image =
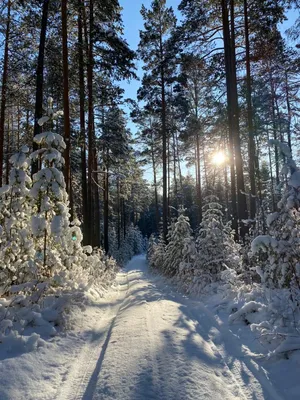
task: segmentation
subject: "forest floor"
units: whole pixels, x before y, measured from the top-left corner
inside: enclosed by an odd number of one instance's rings
[[[132,259],[123,271],[118,274],[117,283],[102,299],[90,302],[81,313],[73,316],[77,321],[72,329],[45,342],[44,346],[30,353],[5,352],[0,349],[0,400],[7,400],[111,400],[230,400],[234,399],[271,400],[295,400],[300,398],[299,364],[300,360],[298,351],[289,360],[283,359],[269,360],[261,355],[256,358],[254,353],[259,345],[247,326],[228,325],[226,315],[215,311],[213,304],[206,304],[178,293],[168,281],[150,273],[144,256],[137,256]]]

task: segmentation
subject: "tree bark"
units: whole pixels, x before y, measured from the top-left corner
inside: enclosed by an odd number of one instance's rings
[[[231,81],[231,61],[230,63],[231,51],[230,34],[229,27],[227,3],[226,0],[222,0],[222,17],[223,27],[224,47],[225,65],[226,77],[227,99],[227,112],[229,132],[229,140],[230,162],[231,189],[231,202],[232,222],[232,226],[235,231],[236,237],[238,237],[238,219],[237,210],[236,187],[235,165],[234,154],[234,137],[232,117],[232,104]]]
[[[287,107],[288,119],[287,134],[289,148],[292,153],[291,133],[291,123],[292,115],[290,101],[290,97],[288,79],[288,72],[286,68],[285,73],[285,82],[286,100]]]
[[[40,133],[41,128],[38,124],[38,120],[43,116],[43,87],[44,81],[43,77],[44,71],[44,58],[46,37],[48,18],[48,14],[49,4],[50,0],[44,0],[43,5],[41,27],[40,40],[38,57],[36,75],[36,95],[35,106],[34,129],[34,137]],[[32,174],[37,173],[39,166],[38,162],[37,160],[32,163]],[[33,151],[38,150],[38,145],[33,141]]]
[[[168,177],[167,168],[167,137],[166,114],[166,107],[165,84],[165,76],[163,51],[162,34],[160,31],[160,59],[161,65],[160,69],[161,87],[161,111],[162,133],[162,152],[163,174],[163,237],[165,244],[167,241],[168,217],[168,192],[167,181]]]
[[[89,0],[90,8],[90,20],[89,18],[90,26],[90,38],[89,45],[86,43],[88,55],[87,75],[88,97],[88,210],[89,216],[88,214],[89,236],[89,243],[93,243],[93,229],[91,229],[94,221],[94,209],[93,192],[93,188],[94,184],[92,179],[93,169],[93,159],[94,137],[94,127],[93,96],[93,74],[94,58],[93,54],[94,28],[94,15],[93,0]]]
[[[79,62],[78,67],[79,77],[79,91],[80,113],[80,133],[81,155],[81,167],[82,189],[82,205],[83,227],[83,242],[85,245],[88,244],[88,216],[87,187],[86,164],[86,144],[85,121],[85,100],[84,77],[84,67],[83,44],[83,38],[82,15],[82,7],[84,7],[83,1],[80,1],[78,12],[78,44]]]
[[[109,176],[109,172],[108,159],[109,155],[108,153],[108,149],[103,151],[106,153],[106,158],[104,176],[103,175],[104,183],[104,249],[107,255],[109,249],[108,233],[109,227]],[[126,223],[124,219],[124,224]]]
[[[159,208],[158,201],[157,182],[157,178],[156,165],[154,149],[153,140],[153,135],[151,132],[152,138],[151,136],[152,141],[151,150],[152,161],[153,175],[154,188],[155,200],[155,208],[156,214],[155,212],[156,218],[156,231],[158,231],[159,227]]]
[[[4,59],[3,63],[2,86],[1,104],[0,117],[0,186],[2,186],[3,180],[3,166],[4,144],[5,118],[6,102],[7,88],[8,70],[9,54],[8,56],[9,46],[10,33],[11,19],[11,2],[12,1],[8,0],[7,9],[7,16],[6,25],[5,40]]]
[[[255,155],[256,153],[254,137],[253,115],[252,100],[252,90],[251,75],[250,52],[249,36],[248,21],[248,5],[247,0],[244,0],[244,13],[245,35],[246,57],[246,83],[247,89],[246,93],[247,107],[247,115],[248,129],[249,143],[248,147],[249,151],[249,164],[250,186],[251,191],[250,196],[250,218],[254,220],[256,213],[256,187],[255,170],[256,172],[255,163]]]
[[[62,0],[61,7],[62,29],[62,41],[63,63],[63,99],[64,121],[64,137],[66,144],[66,148],[64,154],[65,161],[64,172],[67,193],[70,195],[70,187],[71,183],[70,174],[70,148],[71,144],[70,139],[70,118],[69,95],[69,80],[68,61],[67,24],[67,0]],[[73,210],[72,197],[70,197],[70,206]]]
[[[245,190],[243,168],[243,162],[241,150],[241,142],[239,128],[239,108],[238,101],[237,82],[236,65],[235,42],[235,19],[234,0],[231,0],[230,5],[231,40],[231,47],[230,45],[231,53],[231,72],[232,80],[231,78],[232,101],[232,117],[234,137],[234,145],[235,157],[237,192],[238,212],[238,216],[240,228],[240,236],[243,238],[247,232],[247,228],[242,221],[248,218],[247,205]]]

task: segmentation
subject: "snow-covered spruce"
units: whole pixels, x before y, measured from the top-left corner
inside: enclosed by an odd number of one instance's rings
[[[168,244],[166,245],[163,264],[163,270],[166,275],[171,276],[177,275],[182,276],[188,273],[188,269],[192,268],[191,263],[194,255],[190,254],[191,251],[194,250],[193,239],[191,235],[192,231],[190,226],[188,217],[183,215],[183,210],[180,210],[180,214],[177,220],[173,222],[170,226],[168,234]]]
[[[33,241],[30,232],[30,216],[32,212],[32,203],[29,194],[30,193],[31,179],[28,173],[28,169],[30,162],[27,156],[29,149],[24,145],[20,152],[13,155],[10,159],[12,166],[9,177],[9,184],[2,187],[0,194],[1,198],[0,221],[0,257],[1,261],[0,268],[0,295],[4,295],[12,284],[17,285],[35,279],[36,273],[36,264],[34,258]]]
[[[268,234],[264,235],[259,235],[252,241],[251,252],[261,283],[238,291],[236,300],[239,305],[230,318],[231,322],[242,320],[249,324],[252,331],[256,333],[258,339],[270,348],[272,356],[300,349],[299,325],[300,317],[300,217],[299,209],[300,203],[300,174],[291,156],[288,146],[273,140],[273,144],[278,145],[286,161],[281,173],[281,186],[283,190],[282,197],[278,204],[278,211],[267,216]]]
[[[162,235],[159,235],[157,239],[153,233],[150,237],[149,242],[147,254],[147,257],[149,264],[150,267],[157,270],[162,272],[162,266],[164,261],[165,255],[165,246],[164,241]]]
[[[222,206],[220,205],[216,196],[209,196],[205,198],[205,204],[203,207],[203,219],[199,230],[199,234],[196,240],[197,258],[194,267],[194,284],[200,288],[208,284],[221,278],[221,273],[229,268],[238,271],[240,268],[241,259],[240,254],[240,246],[235,242],[230,223],[224,224],[223,219]]]
[[[63,175],[60,169],[64,162],[61,152],[66,147],[62,137],[55,133],[46,131],[38,135],[33,139],[42,147],[28,157],[28,149],[24,147],[20,152],[11,157],[12,167],[9,184],[0,190],[1,200],[0,218],[1,224],[0,235],[1,239],[0,254],[0,285],[2,297],[0,303],[0,341],[12,347],[18,345],[24,349],[30,350],[42,344],[38,334],[32,332],[32,327],[43,327],[44,336],[56,334],[56,325],[68,325],[68,318],[65,312],[71,304],[83,307],[85,293],[91,289],[99,293],[113,281],[117,271],[117,265],[114,259],[105,256],[101,249],[94,250],[89,246],[83,247],[80,223],[76,218],[70,225],[69,203]],[[32,183],[27,171],[31,161],[38,157],[42,167],[33,177]],[[40,125],[50,120],[53,116],[52,101],[49,101],[47,116],[39,121]],[[31,328],[31,336],[26,336],[29,324]]]
[[[267,216],[268,231],[268,235],[260,235],[255,238],[252,243],[251,248],[253,256],[256,257],[257,271],[261,279],[262,283],[271,288],[286,288],[290,287],[292,281],[297,285],[299,290],[300,284],[300,213],[299,209],[300,203],[300,195],[299,191],[300,185],[300,171],[298,171],[289,151],[281,142],[279,148],[283,151],[286,158],[286,163],[282,170],[282,177],[281,184],[285,186],[282,197],[278,204],[278,211]],[[277,141],[275,144],[279,145]]]

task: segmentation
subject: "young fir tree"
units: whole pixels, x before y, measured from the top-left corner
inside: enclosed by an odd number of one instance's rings
[[[164,273],[170,276],[174,276],[176,274],[184,274],[187,267],[190,263],[190,261],[193,257],[193,254],[190,253],[193,252],[192,238],[191,235],[191,230],[188,217],[184,216],[182,209],[178,218],[170,227],[168,234],[168,243],[166,247],[164,261],[162,265]]]
[[[293,161],[290,150],[288,145],[277,141],[272,141],[272,143],[278,146],[286,160],[286,164],[281,171],[282,180],[281,184],[286,186],[281,199],[278,204],[278,211],[268,215],[267,220],[269,231],[269,235],[259,235],[253,241],[251,247],[253,256],[256,256],[256,270],[260,277],[262,282],[268,287],[279,288],[289,287],[296,284],[299,291],[300,283],[300,249],[299,245],[300,241],[300,211],[299,213],[300,199],[299,191],[300,185],[300,172],[296,168],[295,162]]]
[[[1,293],[3,293],[13,284],[20,284],[34,278],[36,274],[36,265],[34,261],[34,249],[29,227],[30,223],[30,216],[32,212],[32,206],[29,195],[29,191],[31,183],[31,179],[28,173],[28,169],[30,165],[30,161],[27,156],[29,149],[24,145],[20,152],[12,156],[10,160],[12,166],[9,179],[9,184],[2,187],[1,192],[1,203],[0,220],[1,225],[0,236],[1,244],[0,257],[2,261],[0,271]]]
[[[238,270],[240,266],[240,257],[239,253],[240,247],[234,240],[233,232],[231,228],[230,223],[224,224],[223,219],[222,207],[218,202],[218,197],[211,195],[204,199],[206,204],[203,207],[203,220],[200,226],[199,234],[196,241],[196,244],[198,256],[195,265],[195,278],[201,286],[219,279],[221,272],[228,268]]]
[[[35,250],[35,258],[38,265],[37,279],[41,281],[48,280],[53,285],[63,286],[72,284],[76,286],[84,286],[107,274],[113,276],[116,271],[116,265],[114,261],[104,256],[100,249],[92,254],[92,250],[90,246],[83,248],[81,243],[83,239],[79,221],[75,220],[70,224],[70,213],[68,197],[64,177],[60,169],[64,163],[61,153],[65,148],[63,137],[50,131],[46,131],[33,138],[42,147],[31,154],[31,159],[40,158],[41,168],[33,177],[33,184],[30,191],[34,212],[31,218],[31,227]],[[52,99],[49,99],[47,115],[39,120],[40,125],[52,120],[55,115],[52,106]]]
[[[159,271],[162,271],[162,269],[165,257],[165,246],[162,234],[157,238],[153,235],[151,235],[149,241],[148,249],[147,254],[147,258],[149,262],[150,267]]]

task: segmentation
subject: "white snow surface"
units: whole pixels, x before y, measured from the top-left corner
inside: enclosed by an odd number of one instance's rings
[[[295,400],[300,398],[300,386],[298,375],[300,361],[299,352],[295,351],[289,359],[270,360],[266,357],[259,357],[252,352],[253,344],[258,344],[248,326],[240,324],[229,325],[218,298],[211,296],[207,305],[178,293],[166,279],[149,273],[145,256],[135,256],[118,275],[116,285],[101,298],[95,293],[90,292],[90,300],[83,310],[73,311],[74,327],[65,333],[44,341],[44,345],[29,353],[18,354],[17,349],[9,351],[0,345],[0,400],[111,400],[238,400],[242,399],[269,400]]]

